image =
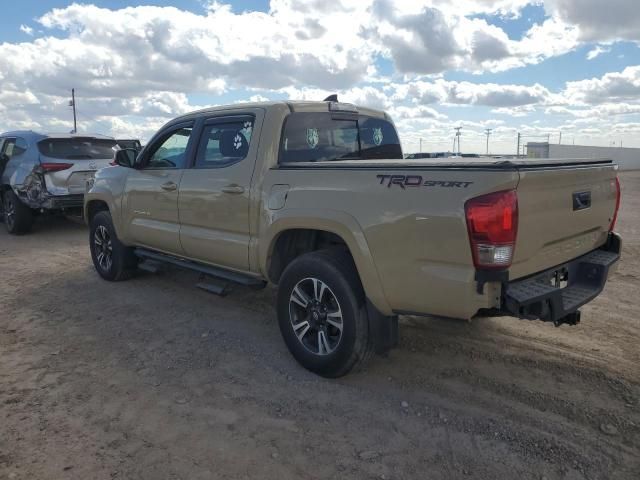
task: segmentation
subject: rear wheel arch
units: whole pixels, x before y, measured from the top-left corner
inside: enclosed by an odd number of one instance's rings
[[[272,236],[266,235],[262,238],[267,239],[267,245],[263,244],[261,267],[264,275],[274,284],[278,284],[280,276],[289,263],[303,254],[329,248],[342,249],[346,251],[353,261],[360,281],[366,293],[367,297],[378,310],[386,315],[392,315],[393,313],[384,295],[374,262],[363,234],[353,219],[344,218],[342,223],[330,222],[324,219],[307,217],[297,222],[288,219],[280,225],[272,224]]]
[[[278,235],[273,239],[269,250],[270,254],[267,264],[267,274],[270,281],[277,285],[281,276],[288,265],[294,260],[304,254],[332,248],[346,250],[353,260],[353,256],[346,242],[341,236],[329,231],[317,229],[303,228],[291,228],[278,233]]]

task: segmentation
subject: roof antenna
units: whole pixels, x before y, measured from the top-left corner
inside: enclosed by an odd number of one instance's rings
[[[334,94],[330,95],[322,101],[327,102],[338,102],[338,98],[337,94]]]

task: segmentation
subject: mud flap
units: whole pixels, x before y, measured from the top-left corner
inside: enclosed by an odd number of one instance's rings
[[[381,355],[387,354],[390,350],[398,345],[399,338],[398,323],[398,316],[386,316],[379,312],[375,306],[367,299],[366,303],[370,333],[374,348],[375,353]]]

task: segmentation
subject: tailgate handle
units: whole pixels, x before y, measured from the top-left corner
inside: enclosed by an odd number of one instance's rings
[[[573,193],[573,209],[574,211],[586,209],[591,207],[591,191],[586,191],[582,192]]]

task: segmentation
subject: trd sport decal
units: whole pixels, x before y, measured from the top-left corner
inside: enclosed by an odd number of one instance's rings
[[[377,175],[381,185],[385,185],[390,189],[392,185],[396,185],[404,189],[408,187],[433,187],[456,188],[466,188],[474,182],[455,181],[423,180],[423,177],[419,175]]]

